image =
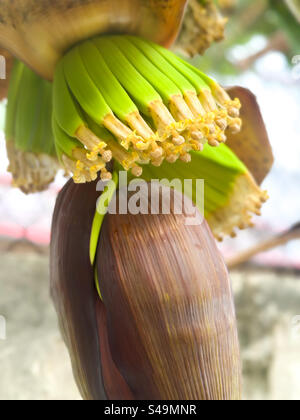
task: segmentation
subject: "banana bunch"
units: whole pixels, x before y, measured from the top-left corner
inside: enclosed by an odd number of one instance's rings
[[[8,171],[12,173],[14,186],[18,187],[25,193],[31,193],[41,191],[47,188],[50,183],[54,180],[58,167],[51,125],[52,101],[52,87],[50,83],[45,81],[39,77],[21,62],[15,61],[12,71],[8,95],[5,129],[6,142],[9,165]]]
[[[143,166],[149,164],[158,167],[165,161],[172,163],[180,160],[188,164],[191,160],[190,151],[202,151],[205,144],[216,146],[226,141],[226,130],[237,133],[241,128],[241,121],[239,117],[240,103],[238,99],[232,100],[226,92],[213,80],[169,51],[160,46],[133,36],[102,36],[79,44],[69,51],[57,65],[53,86],[53,117],[52,121],[56,147],[60,159],[66,170],[72,173],[76,183],[83,183],[95,180],[99,171],[103,180],[112,178],[106,166],[113,158],[126,170],[131,171],[134,176],[142,176]]]

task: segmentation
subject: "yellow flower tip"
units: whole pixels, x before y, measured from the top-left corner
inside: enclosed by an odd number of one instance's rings
[[[89,168],[90,174],[97,174],[97,172],[102,168],[96,165],[95,165]]]
[[[166,159],[167,162],[172,164],[176,162],[179,158],[179,155],[177,154],[171,154],[167,156]]]
[[[174,131],[172,133],[172,143],[177,146],[183,145],[185,142],[185,138]]]
[[[240,100],[237,98],[236,98],[233,100],[226,101],[225,105],[228,111],[229,116],[233,117],[234,118],[239,117],[240,113],[241,105],[242,107]]]
[[[217,141],[221,143],[225,143],[227,141],[227,137],[224,132],[220,132],[217,137]]]
[[[157,161],[159,159],[163,157],[164,152],[162,148],[161,147],[157,147],[157,148],[150,152],[151,160]]]
[[[204,149],[204,145],[195,141],[191,141],[192,149],[194,151],[202,152]]]
[[[131,169],[132,175],[136,177],[140,177],[142,175],[143,171],[143,169],[139,166],[135,165],[137,166],[135,166]]]
[[[225,118],[217,117],[216,120],[216,125],[223,131],[225,131],[227,127],[228,123],[227,124],[227,119]]]
[[[164,161],[164,158],[159,158],[161,159],[154,160],[150,163],[155,167],[160,167]]]
[[[112,178],[112,174],[105,169],[104,168],[101,170],[101,174],[100,176],[102,181],[110,181]]]
[[[84,165],[79,159],[76,163],[76,169],[79,171],[83,171],[84,169]]]
[[[93,162],[97,160],[99,157],[99,155],[103,155],[102,156],[103,161],[108,162],[110,162],[112,158],[112,153],[110,150],[106,150],[107,144],[104,142],[100,142],[100,143],[93,147],[89,150],[87,150],[86,155],[87,159]]]
[[[214,123],[215,122],[216,114],[215,112],[209,112],[203,117],[202,117],[204,122],[209,125]]]
[[[224,240],[224,236],[219,235],[215,235],[216,240],[220,243],[222,243]]]
[[[139,151],[143,151],[148,150],[152,140],[150,139],[145,139],[137,134],[136,132],[133,132],[125,138],[121,143],[121,144],[126,150],[130,149],[131,144],[135,150]]]
[[[208,142],[210,146],[214,147],[218,147],[220,144],[217,140],[213,139],[209,139]]]
[[[192,158],[191,159],[191,155],[189,153],[185,153],[187,154],[184,154],[180,156],[180,160],[186,163],[190,163]]]
[[[191,139],[199,142],[203,142],[205,140],[205,136],[204,135],[201,131],[197,130],[194,130],[189,133]]]
[[[242,126],[242,122],[241,118],[236,118],[228,117],[228,130],[233,134],[238,134],[241,130]]]
[[[86,176],[85,176],[80,172],[75,171],[73,175],[73,179],[75,183],[79,184],[83,184],[87,182],[88,182],[88,180]]]
[[[261,198],[260,196],[261,203],[266,203],[269,199],[270,197],[267,191],[265,190],[266,191],[262,191]]]
[[[9,161],[9,165],[8,169],[11,174],[13,179],[12,184],[13,186],[22,190],[26,194],[33,193],[45,190],[54,180],[59,167],[57,159],[54,158],[45,154],[37,154],[22,151],[16,148],[13,141],[7,141],[6,145],[7,149],[7,153]]]
[[[210,214],[207,215],[207,219],[215,236],[218,240],[227,236],[231,236],[234,231],[238,228],[243,230],[254,226],[252,219],[253,219],[253,215],[261,215],[261,211],[262,203],[267,200],[268,195],[266,191],[262,191],[257,184],[250,173],[247,172],[238,176],[235,181],[234,185],[227,202]],[[247,201],[243,200],[245,196],[247,196]]]
[[[213,123],[211,123],[207,125],[208,131],[209,129],[209,134],[215,134],[216,132],[216,125]]]
[[[238,226],[238,227],[240,230],[244,230],[248,228],[248,226],[244,223],[240,223]]]
[[[89,161],[94,162],[96,159],[97,161],[98,155],[99,154],[92,152],[87,152],[86,156],[88,160],[91,160]]]
[[[77,148],[72,151],[73,157],[62,155],[62,161],[64,165],[65,169],[68,174],[72,174],[74,182],[80,184],[90,182],[96,180],[98,175],[98,172],[101,171],[107,172],[106,167],[105,169],[106,163],[102,158],[98,156],[91,161],[88,157],[85,148]]]
[[[130,139],[127,138],[123,140],[120,142],[120,144],[125,150],[129,150],[130,144]]]
[[[110,150],[105,150],[102,155],[102,158],[104,162],[108,163],[112,160],[113,156],[112,151]]]
[[[145,151],[149,148],[149,144],[148,144],[145,142],[141,140],[137,141],[134,145],[134,148],[138,151]]]

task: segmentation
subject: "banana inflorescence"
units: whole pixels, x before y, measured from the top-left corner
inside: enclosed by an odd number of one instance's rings
[[[211,146],[216,146],[226,141],[226,130],[239,131],[242,125],[239,116],[240,104],[238,100],[232,100],[216,82],[167,50],[153,43],[131,36],[103,36],[85,42],[71,49],[57,65],[54,81],[54,100],[53,127],[59,158],[67,170],[73,174],[75,182],[82,183],[94,180],[101,171],[101,178],[106,180],[112,178],[105,165],[113,158],[126,170],[130,170],[134,176],[142,176],[143,165],[149,164],[158,167],[165,161],[173,163],[180,159],[184,162],[191,162],[190,151],[201,151],[207,142]]]
[[[53,180],[58,169],[58,163],[56,157],[54,141],[51,126],[52,100],[52,87],[50,83],[45,81],[39,77],[21,62],[16,61],[13,66],[9,88],[5,127],[6,143],[9,162],[9,166],[8,170],[12,173],[14,185],[20,188],[23,192],[28,193],[40,191],[44,190]]]

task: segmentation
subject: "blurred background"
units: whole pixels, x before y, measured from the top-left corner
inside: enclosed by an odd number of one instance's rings
[[[284,232],[300,221],[300,1],[293,0],[218,0],[218,5],[223,15],[228,18],[225,40],[213,44],[204,55],[193,60],[194,64],[215,77],[226,86],[240,85],[251,89],[256,95],[264,117],[275,157],[275,166],[263,185],[269,192],[270,200],[263,208],[262,217],[256,218],[256,228],[239,233],[238,238],[226,240],[219,246],[227,259]],[[0,323],[6,320],[6,337],[0,335],[0,399],[80,399],[73,381],[69,359],[58,330],[56,318],[49,296],[48,256],[52,213],[57,195],[66,180],[61,173],[48,191],[36,195],[28,196],[11,187],[11,176],[6,172],[7,162],[3,127],[5,112],[5,102],[1,102],[0,110]],[[271,399],[300,400],[300,241],[296,239],[286,244],[257,255],[246,263],[232,269],[231,273],[236,299],[237,311],[244,366],[244,399]]]

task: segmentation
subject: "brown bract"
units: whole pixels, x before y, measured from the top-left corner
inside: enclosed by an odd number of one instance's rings
[[[166,46],[170,45],[176,37],[179,30],[184,10],[187,0],[38,0],[21,0],[17,1],[7,0],[0,0],[0,44],[42,76],[50,80],[52,79],[56,62],[69,48],[81,41],[102,33],[129,33],[144,37]]]
[[[60,194],[54,215],[51,250],[51,288],[62,331],[71,356],[75,376],[83,397],[87,399],[177,399],[224,400],[239,399],[241,391],[239,348],[232,293],[227,270],[206,222],[197,227],[186,226],[186,214],[175,215],[173,210],[170,215],[106,215],[101,233],[97,258],[97,267],[103,302],[99,299],[94,284],[93,271],[89,262],[89,237],[97,199],[96,184],[78,185],[69,182]],[[171,191],[171,197],[179,196],[177,192]]]
[[[56,309],[62,334],[70,353],[75,378],[82,396],[87,399],[107,399],[102,380],[102,373],[99,346],[98,330],[95,307],[98,299],[94,286],[94,275],[89,258],[89,241],[91,226],[95,209],[95,202],[98,196],[95,183],[86,184],[84,187],[69,181],[59,195],[53,217],[50,264],[51,284],[51,293]]]
[[[228,132],[227,139],[227,144],[239,158],[247,166],[257,183],[260,185],[268,174],[273,166],[274,160],[273,154],[267,131],[262,117],[260,109],[255,96],[250,90],[240,87],[233,87],[226,90],[230,96],[239,98],[242,104],[241,113],[241,118],[243,122],[242,130],[238,133],[233,135]]]

